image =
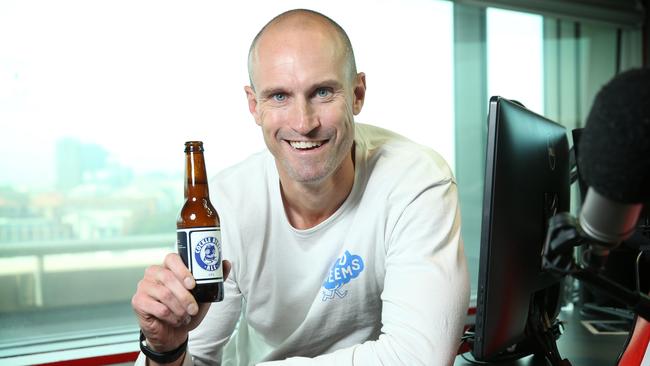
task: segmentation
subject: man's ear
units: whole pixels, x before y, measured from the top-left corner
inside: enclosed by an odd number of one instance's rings
[[[358,115],[361,111],[364,103],[366,90],[366,81],[365,74],[362,72],[357,74],[355,81],[354,91],[353,114]]]
[[[245,90],[246,95],[248,103],[249,111],[254,118],[256,123],[256,124],[260,125],[259,114],[258,116],[257,109],[257,101],[255,92],[251,86],[245,86],[244,90]]]

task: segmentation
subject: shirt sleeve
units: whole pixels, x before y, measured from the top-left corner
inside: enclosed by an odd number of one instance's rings
[[[194,365],[220,365],[223,348],[228,341],[234,330],[241,313],[242,303],[242,295],[237,286],[233,269],[228,278],[224,283],[224,300],[220,302],[212,304],[206,316],[198,327],[189,333],[188,349],[191,354]]]
[[[382,296],[382,333],[377,340],[364,343],[313,358],[295,357],[280,361],[266,362],[259,365],[266,366],[341,365],[453,365],[466,317],[469,298],[469,281],[460,228],[460,212],[456,185],[451,178],[430,186],[420,193],[403,211],[391,233],[387,244],[386,271]]]

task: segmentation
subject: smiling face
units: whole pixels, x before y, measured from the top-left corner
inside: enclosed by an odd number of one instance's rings
[[[265,143],[275,158],[281,180],[289,179],[298,183],[317,184],[341,174],[341,170],[353,170],[351,152],[354,136],[354,125],[353,116],[360,112],[365,94],[365,76],[361,74],[352,76],[346,58],[345,46],[332,26],[317,19],[308,19],[297,23],[286,22],[268,28],[259,39],[256,48],[252,54],[252,69],[251,78],[255,88],[246,87],[249,108],[257,123],[262,129]]]

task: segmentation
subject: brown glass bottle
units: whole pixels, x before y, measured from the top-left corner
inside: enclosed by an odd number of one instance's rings
[[[187,141],[185,145],[185,184],[184,188],[185,201],[177,220],[177,244],[178,252],[185,264],[192,273],[196,281],[196,287],[191,291],[197,302],[220,302],[223,298],[223,274],[221,252],[221,237],[219,216],[210,201],[203,149],[203,143],[199,141]]]

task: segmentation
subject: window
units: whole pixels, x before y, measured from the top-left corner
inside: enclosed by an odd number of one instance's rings
[[[455,5],[455,21],[456,77],[455,81],[456,95],[456,173],[461,201],[462,229],[473,294],[475,294],[479,266],[486,142],[487,136],[487,106],[490,97],[496,95],[517,100],[538,113],[544,114],[543,85],[543,59],[542,16],[492,8],[481,8]]]
[[[543,89],[543,19],[541,15],[530,14],[493,8],[488,8],[486,12],[487,38],[487,62],[488,96],[498,95],[511,99],[516,99],[529,109],[541,114],[544,114]]]

